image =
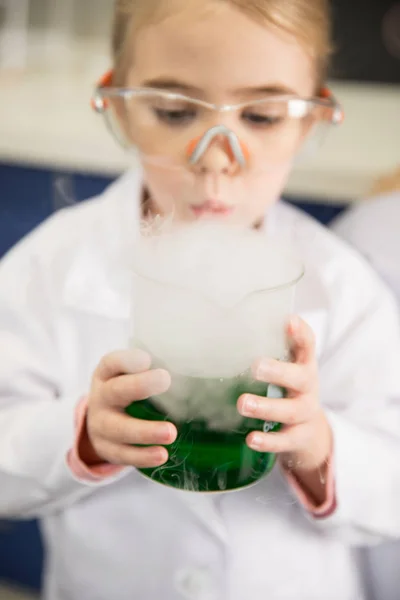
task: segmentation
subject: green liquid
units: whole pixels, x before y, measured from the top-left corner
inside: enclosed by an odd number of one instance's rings
[[[236,408],[238,398],[245,392],[265,397],[268,395],[268,384],[255,381],[246,374],[229,380],[190,378],[182,378],[186,383],[186,393],[191,394],[184,400],[185,418],[175,418],[165,410],[168,400],[162,400],[163,396],[133,403],[125,411],[133,417],[150,421],[170,421],[176,425],[178,432],[177,440],[168,447],[169,461],[160,467],[139,470],[146,476],[159,483],[182,490],[204,492],[219,492],[241,488],[253,484],[272,470],[276,458],[274,454],[254,452],[246,445],[246,436],[253,431],[278,431],[281,424],[273,423],[266,425],[264,421],[241,417]],[[204,417],[204,399],[207,399],[209,406],[221,407],[217,420]],[[212,390],[212,397],[210,403],[210,390]],[[191,401],[195,396],[196,402]]]

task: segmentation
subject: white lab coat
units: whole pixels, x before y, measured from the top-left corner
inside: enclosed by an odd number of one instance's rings
[[[370,262],[395,293],[400,307],[400,191],[382,195],[359,203],[347,211],[334,222],[332,227],[336,233],[359,250]],[[400,594],[400,541],[383,544],[365,551],[363,556],[363,560],[369,583],[371,600],[399,600]]]
[[[398,372],[400,356],[399,330],[394,300],[368,267],[336,237],[300,212],[282,203],[271,211],[268,224],[279,236],[292,235],[308,272],[299,289],[298,311],[317,332],[321,380],[321,397],[334,431],[337,510],[332,516],[319,521],[306,513],[277,466],[268,478],[243,491],[216,496],[177,491],[151,482],[129,467],[113,478],[91,483],[77,479],[67,467],[66,456],[74,437],[74,411],[80,397],[88,391],[93,370],[103,354],[127,346],[130,333],[128,260],[133,227],[137,224],[141,182],[139,173],[130,173],[116,183],[101,197],[58,213],[10,252],[0,265],[0,517],[41,517],[47,548],[45,595],[47,600],[177,600],[181,599],[206,600],[362,600],[364,596],[356,567],[360,546],[400,535],[400,441],[399,437],[400,395]]]
[[[346,211],[333,223],[332,227],[337,234],[357,248],[373,265],[378,272],[393,290],[400,303],[400,190],[363,201],[356,204]]]

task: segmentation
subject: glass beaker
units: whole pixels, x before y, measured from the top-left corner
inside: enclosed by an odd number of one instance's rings
[[[139,274],[135,274],[134,293],[134,333],[131,346],[145,350],[152,356],[152,368],[165,368],[171,374],[172,385],[165,394],[132,404],[125,410],[130,416],[150,421],[155,420],[170,421],[176,425],[179,435],[174,443],[168,447],[169,461],[160,467],[139,470],[146,476],[159,483],[183,490],[205,492],[223,492],[245,487],[256,482],[271,471],[275,462],[275,454],[255,452],[246,445],[246,436],[252,431],[279,431],[280,424],[242,417],[237,410],[237,399],[245,393],[277,398],[286,395],[283,389],[255,380],[250,369],[257,359],[264,357],[286,360],[289,355],[286,336],[286,323],[293,309],[296,285],[303,275],[303,265],[289,254],[279,256],[280,263],[285,264],[285,273],[280,277],[278,285],[253,290],[234,303],[220,303],[184,285]]]

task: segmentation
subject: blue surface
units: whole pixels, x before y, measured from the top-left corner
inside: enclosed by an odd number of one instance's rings
[[[21,238],[57,209],[96,195],[102,192],[112,179],[104,177],[96,177],[85,175],[53,172],[34,168],[24,168],[0,164],[0,256]]]
[[[40,590],[43,559],[43,550],[38,527],[37,522],[4,522],[0,521],[0,580],[4,580],[20,584],[25,587],[35,590]]]
[[[44,219],[61,207],[101,193],[112,180],[106,177],[95,177],[76,174],[60,173],[32,168],[24,168],[0,164],[0,256]],[[43,560],[43,552],[38,529],[36,522],[0,523],[0,579],[7,579],[34,589],[39,589]],[[311,203],[304,199],[297,200],[296,204],[326,225],[344,209],[340,206],[335,206]]]
[[[297,198],[296,200],[292,199],[295,205],[303,210],[325,225],[327,225],[342,212],[345,210],[345,205],[341,204],[324,204],[322,198],[319,203],[311,202],[303,199]],[[291,200],[289,197],[288,199],[290,202]]]

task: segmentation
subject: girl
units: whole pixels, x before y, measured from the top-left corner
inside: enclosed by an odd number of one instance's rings
[[[323,88],[330,49],[330,18],[326,0],[118,0],[114,30],[114,72],[98,88],[93,106],[107,115],[114,113],[121,136],[138,150],[141,166],[120,179],[99,198],[57,214],[21,243],[2,262],[0,272],[0,431],[0,516],[20,518],[41,517],[46,547],[45,598],[50,600],[217,599],[353,600],[365,598],[357,568],[358,548],[400,534],[399,401],[398,369],[400,348],[393,298],[357,255],[312,220],[279,200],[299,148],[316,125],[340,121],[341,110]],[[284,400],[247,396],[237,399],[239,413],[284,424],[282,431],[248,435],[247,444],[261,452],[278,452],[280,465],[263,482],[236,493],[219,495],[193,494],[160,486],[142,477],[135,468],[165,464],[168,446],[178,435],[173,424],[134,420],[123,413],[128,404],[166,391],[171,383],[168,372],[151,368],[151,357],[140,351],[125,351],[129,337],[129,287],[123,263],[144,197],[144,217],[172,214],[179,223],[205,218],[262,228],[283,237],[296,230],[297,251],[308,271],[298,300],[299,315],[288,326],[294,360],[288,364],[260,359],[255,369],[256,378],[287,388],[289,397]]]

